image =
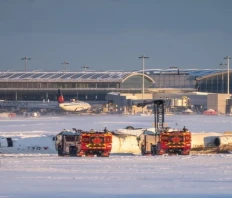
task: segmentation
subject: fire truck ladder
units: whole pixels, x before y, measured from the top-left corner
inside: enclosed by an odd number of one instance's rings
[[[149,104],[153,104],[154,112],[154,125],[156,130],[164,127],[164,109],[165,101],[163,100],[155,100],[151,101],[145,101],[141,103],[138,103],[137,106],[139,107],[143,107]]]
[[[155,129],[159,129],[164,127],[164,101],[162,100],[154,100],[154,121]]]

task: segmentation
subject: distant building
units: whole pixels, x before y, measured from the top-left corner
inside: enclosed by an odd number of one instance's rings
[[[115,91],[130,93],[141,93],[142,83],[142,74],[135,72],[99,72],[87,71],[85,72],[0,72],[0,100],[12,100],[35,101],[46,100],[55,101],[58,88],[62,89],[64,95],[66,100],[74,98],[85,101],[104,101],[106,94],[110,92]],[[145,87],[146,89],[152,85],[154,81],[152,78],[147,75],[144,76]]]
[[[126,71],[107,71],[103,72],[97,71],[67,72],[53,72],[31,71],[24,72],[4,71],[0,72],[0,100],[15,101],[55,101],[58,88],[62,89],[65,99],[68,101],[73,98],[94,103],[98,102],[107,103],[106,97],[108,93],[117,92],[122,96],[129,95],[133,96],[138,99],[142,99],[142,90],[143,70],[130,72]],[[187,96],[191,104],[196,104],[205,105],[207,99],[207,95],[197,96],[190,93],[194,92],[227,93],[227,72],[217,69],[184,69],[172,68],[170,69],[146,69],[144,72],[144,99],[151,98],[151,93],[153,98],[160,98],[173,99],[178,98],[174,95],[177,93],[184,93],[178,97]],[[186,106],[186,102],[183,106]]]

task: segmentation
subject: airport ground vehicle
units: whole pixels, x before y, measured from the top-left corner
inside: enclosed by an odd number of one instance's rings
[[[154,119],[155,133],[150,132],[148,131],[144,131],[138,138],[138,143],[141,150],[142,155],[150,155],[148,154],[155,155],[170,154],[189,155],[191,147],[191,134],[185,126],[182,130],[174,129],[168,127],[164,127],[164,109],[165,101],[163,100],[152,100],[154,101],[139,103],[137,106],[142,107],[148,104],[153,104],[154,110]]]
[[[93,131],[95,130],[85,131],[73,129],[73,131],[65,130],[59,133],[56,137],[56,141],[55,146],[59,156],[92,156],[96,155],[99,157],[109,157],[111,151],[112,145],[112,133],[104,129],[104,131]]]

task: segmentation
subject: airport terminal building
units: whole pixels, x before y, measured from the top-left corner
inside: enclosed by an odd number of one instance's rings
[[[40,72],[36,71],[18,72],[0,72],[0,100],[18,100],[31,101],[48,100],[52,101],[56,100],[56,93],[58,88],[62,89],[66,99],[77,98],[80,100],[89,101],[104,101],[106,94],[110,92],[131,93],[142,93],[143,72],[141,71],[128,72],[122,71],[114,71],[98,72],[94,71],[74,72]],[[220,70],[207,69],[203,70],[196,69],[149,69],[144,71],[144,93],[153,92],[165,92],[165,89],[171,88],[186,91],[191,91],[196,90],[200,92],[226,93],[227,83],[227,73]]]
[[[46,100],[55,101],[56,99],[57,89],[62,89],[64,95],[66,100],[74,98],[85,101],[104,101],[107,93],[112,92],[116,92],[141,93],[142,81],[142,73],[136,72],[97,72],[88,71],[84,72],[0,72],[0,100],[16,100],[33,101]],[[149,75],[144,75],[144,86],[149,87],[155,82]]]
[[[0,72],[0,100],[9,101],[56,101],[57,89],[61,89],[66,100],[76,99],[93,103],[107,103],[107,96],[110,92],[123,94],[138,95],[137,99],[141,99],[141,94],[144,86],[144,94],[148,94],[143,98],[160,98],[164,96],[167,98],[176,97],[171,95],[180,92],[184,94],[196,91],[198,92],[223,93],[227,93],[228,79],[227,72],[217,69],[150,69],[135,71],[101,71],[63,72],[53,72],[31,71],[22,72],[22,71],[5,71]],[[152,97],[146,97],[149,93]],[[230,93],[231,91],[231,82],[230,84]]]

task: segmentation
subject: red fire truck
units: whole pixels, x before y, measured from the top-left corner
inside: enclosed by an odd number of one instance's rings
[[[157,142],[152,148],[152,153],[150,153],[154,155],[156,154],[161,155],[166,153],[170,154],[172,153],[182,155],[189,155],[191,147],[191,133],[187,130],[186,129],[180,130],[167,129],[165,130],[160,132],[159,137],[160,137],[160,141]]]
[[[55,146],[59,156],[93,156],[95,155],[99,157],[109,157],[111,151],[112,145],[112,133],[104,129],[104,131],[93,131],[95,130],[85,131],[73,129],[73,131],[65,130],[59,133],[56,137],[56,141]]]
[[[150,132],[146,131],[138,137],[138,143],[141,149],[142,156],[143,155],[150,155],[148,154],[154,155],[171,154],[188,155],[190,154],[191,144],[191,134],[185,126],[181,130],[173,129],[166,127],[164,127],[164,109],[165,101],[163,100],[154,100],[150,102],[146,101],[142,103],[140,103],[136,106],[142,107],[148,104],[153,104],[154,110],[154,117],[155,133]]]

